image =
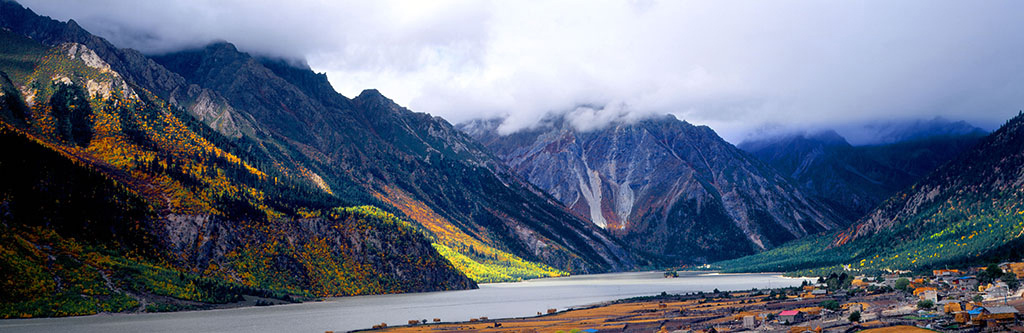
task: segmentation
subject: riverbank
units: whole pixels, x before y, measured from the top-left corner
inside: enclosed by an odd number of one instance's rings
[[[457,323],[413,323],[411,319],[407,325],[375,328],[364,332],[569,332],[669,332],[676,331],[699,332],[725,332],[753,330],[779,332],[805,331],[828,332],[845,332],[861,330],[876,332],[956,331],[967,326],[956,324],[952,318],[954,313],[946,313],[941,309],[918,309],[918,297],[908,292],[890,290],[886,291],[818,296],[812,296],[799,287],[782,289],[739,292],[703,293],[684,295],[667,295],[614,301],[566,311],[539,314],[529,317],[501,319],[479,318]],[[1006,304],[1012,307],[1024,308],[1024,302],[1018,298]],[[977,306],[1001,306],[1002,302],[978,303]]]
[[[472,332],[556,332],[560,331],[609,332],[641,331],[648,332],[716,328],[721,329],[734,326],[737,319],[747,314],[755,315],[759,312],[769,312],[785,308],[799,308],[805,311],[821,311],[816,300],[798,300],[794,298],[767,301],[764,293],[747,291],[738,293],[702,293],[687,295],[668,295],[624,300],[604,303],[588,307],[553,313],[542,313],[532,317],[504,319],[478,318],[466,322],[406,325],[369,330],[376,332],[442,332],[449,331]],[[782,326],[775,329],[789,330]]]
[[[680,272],[679,278],[664,278],[663,271],[586,275],[534,280],[512,283],[482,284],[480,289],[453,291],[330,298],[323,301],[269,306],[181,312],[103,315],[79,317],[0,320],[0,332],[183,332],[244,332],[277,331],[304,332],[346,331],[370,328],[379,323],[403,324],[412,319],[441,319],[446,322],[461,322],[480,317],[501,318],[525,317],[554,308],[558,311],[627,298],[661,293],[676,294],[712,291],[716,288],[723,290],[738,290],[799,285],[802,280],[784,278],[774,274],[709,275],[693,272]]]

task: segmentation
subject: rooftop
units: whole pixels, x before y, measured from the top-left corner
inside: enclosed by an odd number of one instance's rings
[[[1011,306],[992,306],[990,307],[984,307],[984,309],[993,314],[1017,313],[1018,313],[1017,309]]]

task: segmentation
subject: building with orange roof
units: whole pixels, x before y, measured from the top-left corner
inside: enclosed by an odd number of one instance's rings
[[[933,287],[919,287],[915,289],[914,288],[913,294],[914,296],[918,296],[923,293],[927,291],[933,291],[937,292],[937,289]]]
[[[956,269],[940,269],[938,270],[933,270],[933,275],[937,277],[940,276],[950,276],[961,275],[960,271]]]

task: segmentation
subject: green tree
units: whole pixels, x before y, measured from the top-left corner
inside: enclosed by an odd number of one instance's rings
[[[820,303],[821,306],[826,309],[835,311],[840,309],[840,305],[837,301],[833,300],[828,300]]]
[[[861,319],[861,315],[860,311],[855,311],[851,313],[848,318],[850,322],[859,322]]]
[[[910,284],[910,280],[906,278],[900,278],[896,280],[894,285],[896,290],[901,290],[905,291],[908,287]]]
[[[56,83],[54,86],[55,91],[50,99],[50,103],[56,123],[57,135],[59,139],[84,147],[87,147],[92,138],[92,122],[91,118],[92,110],[85,93],[79,88],[70,84],[62,83]]]
[[[934,302],[930,300],[922,300],[917,303],[917,307],[920,309],[929,310],[927,309],[932,309],[934,306]]]
[[[1004,272],[998,266],[994,264],[990,264],[985,270],[978,274],[978,279],[980,283],[985,284],[994,282],[1003,276]]]
[[[1010,289],[1010,293],[1017,289],[1020,285],[1020,283],[1018,279],[1015,274],[1009,273],[1002,275],[1001,281],[1005,282]]]

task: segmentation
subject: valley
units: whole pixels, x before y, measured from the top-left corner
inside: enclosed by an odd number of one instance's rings
[[[1024,252],[1024,114],[1019,111],[1014,60],[988,57],[1020,51],[967,51],[951,60],[948,48],[888,39],[881,50],[859,52],[875,42],[843,43],[843,31],[857,31],[857,38],[893,38],[890,34],[859,34],[866,22],[834,18],[773,37],[770,32],[791,27],[775,22],[736,32],[699,19],[674,19],[703,10],[634,3],[592,17],[558,8],[487,3],[376,3],[228,4],[123,2],[102,11],[76,2],[60,6],[34,0],[0,0],[0,331],[285,331],[380,330],[560,331],[606,324],[596,331],[748,329],[747,315],[774,332],[793,328],[776,317],[800,308],[831,331],[900,326],[953,327],[937,312],[874,314],[877,325],[839,318],[832,302],[911,311],[918,293],[884,282],[905,277],[951,302],[996,311],[955,325],[985,325],[973,321],[1014,317],[991,300],[974,300],[1005,289],[1004,300],[1022,294],[1013,277]],[[832,46],[772,47],[815,37],[824,22],[844,26]],[[962,29],[947,37],[989,43],[983,29]],[[791,65],[794,49],[827,51]],[[610,26],[573,29],[576,17]],[[861,58],[887,54],[890,48],[906,51],[860,65]],[[692,31],[712,31],[730,38],[689,36]],[[986,280],[959,290],[960,281]],[[978,27],[1000,21],[974,18]],[[619,41],[607,45],[592,36]]]

